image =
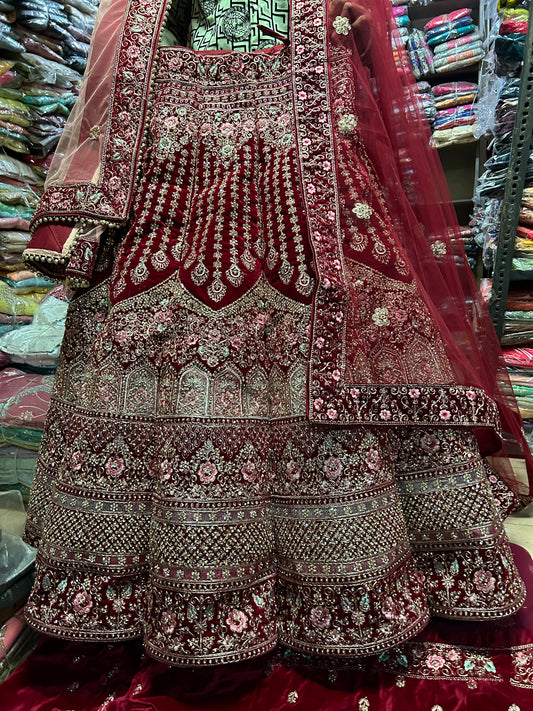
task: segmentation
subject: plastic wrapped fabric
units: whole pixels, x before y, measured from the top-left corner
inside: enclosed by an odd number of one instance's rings
[[[482,38],[479,32],[473,32],[472,34],[464,36],[455,40],[451,40],[447,42],[444,42],[435,46],[433,50],[436,56],[437,55],[450,51],[456,50],[461,47],[469,44],[476,41],[482,41]]]
[[[15,535],[2,531],[0,542],[0,593],[4,593],[17,581],[33,569],[36,554],[34,549],[24,543],[19,535]],[[0,517],[0,526],[2,526],[2,521]]]
[[[452,24],[469,16],[472,10],[466,8],[462,8],[451,12],[447,14],[442,14],[435,17],[428,21],[423,29],[427,32],[425,33],[433,31],[437,28],[451,24]]]
[[[23,248],[28,242],[30,238],[29,232],[21,230],[0,230],[0,245],[17,252],[19,248]]]
[[[32,277],[15,282],[2,276],[2,281],[14,289],[15,293],[24,295],[29,293],[44,294],[50,291],[54,284],[48,279],[35,275]]]
[[[0,312],[7,314],[33,316],[38,308],[42,295],[17,295],[13,288],[0,281]]]
[[[432,138],[433,144],[438,148],[440,148],[455,144],[475,142],[477,140],[473,128],[474,124],[467,125],[455,126],[453,128],[439,129],[434,131]]]
[[[471,22],[465,23],[462,21],[458,21],[458,25],[450,29],[446,29],[431,36],[426,35],[426,39],[430,47],[433,48],[442,43],[471,34],[477,31],[478,28]]]
[[[436,73],[456,70],[476,63],[482,59],[484,55],[484,51],[482,47],[476,47],[471,50],[467,50],[445,56],[439,61],[434,61],[434,68]]]
[[[494,47],[496,62],[496,70],[499,75],[510,75],[519,71],[523,60],[525,47],[525,35],[513,33],[508,35],[496,37]]]
[[[82,76],[79,72],[67,66],[46,59],[32,53],[24,52],[17,61],[15,67],[17,71],[27,78],[27,81],[45,84],[51,84],[66,88],[77,86],[81,83]]]
[[[24,497],[29,490],[33,482],[33,478],[38,454],[34,451],[11,445],[6,447],[0,448],[0,490],[7,490],[18,489]]]
[[[439,97],[439,96],[461,92],[476,91],[478,87],[476,83],[460,81],[458,82],[447,82],[436,85],[433,88],[433,93],[435,97]]]
[[[0,96],[0,117],[2,120],[9,121],[18,125],[25,127],[29,126],[31,122],[29,109],[22,102]]]
[[[9,155],[2,151],[0,151],[0,175],[8,178],[32,185],[43,185],[43,179],[35,173],[29,165]]]
[[[10,25],[0,22],[0,51],[12,53],[21,53],[25,51],[23,46],[20,42],[17,33],[12,29]]]
[[[54,378],[50,375],[31,374],[12,367],[0,371],[0,439],[8,443],[32,449],[37,449],[41,440],[44,423],[50,400],[50,396]]]
[[[477,92],[473,91],[471,92],[461,92],[445,94],[435,99],[435,107],[438,111],[463,105],[472,104],[476,98]]]
[[[67,308],[67,303],[52,296],[45,298],[35,313],[32,324],[20,330],[12,332],[0,337],[0,350],[7,354],[12,362],[16,364],[27,364],[36,367],[55,367],[59,356],[60,348],[64,333]]]

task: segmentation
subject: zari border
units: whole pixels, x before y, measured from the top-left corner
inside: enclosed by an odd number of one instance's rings
[[[170,0],[129,0],[121,33],[115,61],[115,76],[109,108],[109,122],[104,141],[102,156],[102,169],[97,183],[85,182],[50,187],[43,195],[31,222],[32,233],[42,223],[67,221],[71,223],[80,220],[102,224],[123,223],[128,218],[138,167],[138,159],[142,149],[145,126],[150,105],[149,95],[152,84],[156,52],[160,34],[165,22]]]

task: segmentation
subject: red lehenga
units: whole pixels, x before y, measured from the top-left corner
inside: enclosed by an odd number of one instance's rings
[[[354,6],[340,4],[330,17],[322,0],[296,1],[291,9],[291,44],[256,52],[194,52],[184,47],[157,47],[168,4],[159,0],[117,0],[103,8],[82,98],[34,221],[35,233],[25,259],[82,286],[73,298],[29,511],[27,539],[39,547],[36,582],[26,609],[28,623],[47,634],[75,640],[115,641],[141,637],[150,656],[173,665],[206,665],[244,660],[270,651],[278,642],[311,655],[360,656],[391,648],[420,632],[431,616],[488,620],[509,615],[520,607],[526,594],[506,542],[501,515],[529,495],[498,458],[498,475],[481,458],[501,450],[500,423],[522,444],[519,417],[500,385],[496,339],[463,257],[454,247],[450,209],[440,203],[438,163],[427,148],[416,109],[406,103],[407,79],[396,72],[388,44],[392,22],[385,2],[371,2],[372,43],[359,54],[352,33]]]

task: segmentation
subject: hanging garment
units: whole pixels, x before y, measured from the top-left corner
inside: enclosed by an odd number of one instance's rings
[[[425,190],[406,152],[413,132],[387,135],[360,54],[376,73],[388,38],[374,13],[371,58],[366,32],[359,34],[361,52],[343,42],[365,17],[344,4],[328,23],[321,3],[295,3],[291,13],[291,44],[239,53],[156,46],[166,7],[133,1],[119,23],[113,14],[119,2],[103,8],[103,52],[93,52],[100,70],[115,28],[122,27],[114,97],[103,114],[117,130],[74,117],[61,151],[67,156],[53,175],[34,221],[35,233],[25,258],[54,273],[88,280],[72,301],[29,512],[27,539],[39,547],[36,581],[26,612],[29,624],[44,632],[69,639],[109,641],[143,637],[148,654],[173,665],[206,665],[248,659],[278,644],[321,655],[360,656],[387,649],[416,634],[433,614],[472,619],[499,618],[519,609],[525,593],[505,540],[500,516],[528,492],[504,470],[491,474],[480,457],[500,449],[495,377],[479,348],[464,301],[469,282],[461,283],[441,207],[426,213],[426,235],[411,210],[404,191]],[[106,74],[89,72],[80,111],[95,109]],[[149,78],[151,112],[142,118],[144,77]],[[403,157],[403,187],[391,140]],[[501,403],[504,422],[519,422]],[[401,79],[393,66],[389,88]],[[71,230],[81,216],[90,223]]]

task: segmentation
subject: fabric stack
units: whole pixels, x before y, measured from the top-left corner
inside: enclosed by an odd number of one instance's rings
[[[529,446],[533,451],[533,348],[523,346],[512,348],[504,348],[504,358],[507,365],[511,382],[520,412],[524,420],[524,427]],[[533,292],[528,292],[517,293],[516,297],[520,302],[520,308],[527,308],[528,313],[533,313],[529,307],[533,302]]]
[[[431,85],[425,81],[418,81],[416,84],[417,96],[421,108],[425,114],[430,126],[433,126],[437,113],[435,106],[434,96]]]
[[[463,69],[479,62],[484,55],[481,36],[471,17],[471,9],[464,8],[445,15],[436,16],[425,25],[425,38],[434,55],[433,64],[435,73],[441,73]]]
[[[495,53],[496,69],[499,74],[503,76],[513,76],[520,72],[521,65],[524,57],[525,43],[528,21],[528,12],[526,9],[514,8],[506,8],[504,12],[504,16],[499,29],[499,35],[495,41]]]
[[[463,81],[459,82],[450,82],[437,85],[433,87],[434,104],[436,111],[433,138],[435,145],[439,147],[457,143],[465,143],[475,141],[474,126],[476,121],[475,108],[474,104],[477,92],[477,84]]]
[[[22,253],[29,240],[29,222],[37,204],[54,151],[78,92],[85,67],[98,4],[97,0],[0,0],[0,489],[27,498],[31,486],[65,323],[67,297],[64,290],[25,268],[22,262]],[[8,539],[6,522],[9,517],[3,509],[0,495],[0,622],[23,605],[31,584],[33,560],[26,560],[24,544],[19,538]],[[10,646],[7,659],[12,666],[24,657],[22,653],[34,637],[13,617],[8,623]],[[0,676],[5,661],[0,660]]]

